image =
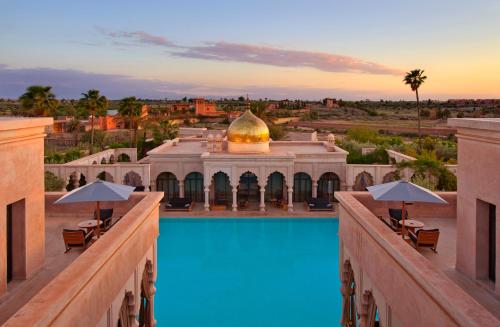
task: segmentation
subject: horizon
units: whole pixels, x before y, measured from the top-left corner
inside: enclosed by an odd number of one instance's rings
[[[485,0],[464,4],[449,0],[438,2],[427,0],[417,3],[384,1],[377,3],[365,0],[357,5],[340,1],[310,1],[298,3],[256,1],[251,4],[220,1],[216,3],[176,2],[157,2],[145,4],[127,1],[67,3],[59,0],[41,4],[20,1],[4,4],[4,10],[0,13],[1,41],[6,46],[0,57],[0,98],[17,99],[29,85],[50,85],[58,98],[78,99],[81,93],[95,88],[110,99],[119,99],[128,96],[150,99],[179,99],[183,97],[230,98],[248,94],[250,98],[318,100],[327,97],[348,100],[414,100],[414,93],[402,81],[404,72],[417,68],[424,69],[428,79],[419,90],[422,100],[475,99],[500,98],[500,64],[497,59],[500,48],[498,40],[500,2]]]

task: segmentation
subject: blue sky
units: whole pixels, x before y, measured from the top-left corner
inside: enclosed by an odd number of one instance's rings
[[[0,97],[18,97],[29,84],[52,84],[56,95],[63,97],[77,97],[89,88],[98,87],[112,99],[134,94],[141,97],[232,96],[249,93],[251,97],[296,98],[318,98],[329,96],[351,99],[412,98],[412,94],[401,82],[403,72],[415,68],[424,68],[429,77],[421,92],[424,98],[478,97],[500,97],[500,18],[500,1],[487,0],[467,1],[432,0],[412,1],[402,0],[308,1],[186,1],[3,1],[0,13],[0,43]]]

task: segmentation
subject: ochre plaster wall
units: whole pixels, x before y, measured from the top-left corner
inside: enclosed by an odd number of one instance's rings
[[[114,208],[118,214],[130,209],[116,225],[82,254],[18,312],[6,322],[5,326],[63,326],[82,327],[99,325],[108,326],[116,326],[116,318],[125,292],[130,291],[134,292],[136,305],[140,294],[139,284],[146,259],[151,260],[156,268],[156,242],[159,232],[159,202],[162,197],[161,193],[132,194],[130,203],[124,202],[103,205]],[[86,215],[93,212],[93,204],[80,204],[71,211],[77,214]],[[69,211],[70,207],[48,205],[49,214],[53,215],[53,210]],[[47,204],[56,198],[58,194],[49,194]]]
[[[2,173],[0,177],[0,296],[6,291],[7,284],[6,275],[6,258],[7,254],[6,241],[6,225],[7,205],[24,200],[24,215],[22,208],[16,210],[19,214],[14,216],[14,226],[19,227],[15,231],[18,242],[14,243],[13,250],[15,258],[18,262],[14,264],[14,279],[23,279],[31,277],[43,265],[45,254],[44,213],[44,167],[43,163],[44,157],[44,127],[52,124],[52,119],[44,118],[36,119],[22,119],[0,120],[0,169]]]
[[[365,290],[371,291],[380,310],[380,314],[383,326],[454,326],[458,325],[477,326],[497,326],[500,322],[443,274],[413,248],[401,240],[401,237],[389,230],[359,199],[371,205],[365,194],[338,192],[335,196],[340,201],[339,210],[340,261],[349,260],[355,274],[357,306],[360,310],[359,300]],[[441,214],[451,218],[454,205],[447,205],[451,213],[446,214],[443,207]],[[440,194],[452,202],[452,194]],[[413,214],[420,215],[415,206]],[[422,209],[422,213],[429,212]]]

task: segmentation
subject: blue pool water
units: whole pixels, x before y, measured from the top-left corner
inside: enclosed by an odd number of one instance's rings
[[[338,266],[338,219],[275,219],[241,219],[191,219],[160,219],[160,236],[158,242],[158,277],[156,285],[155,314],[159,326],[180,327],[206,326],[210,327],[283,326],[290,327],[339,326],[341,311],[341,302]]]

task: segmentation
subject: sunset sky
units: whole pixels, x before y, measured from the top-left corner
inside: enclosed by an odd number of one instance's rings
[[[259,1],[101,1],[17,1],[2,1],[0,16],[0,97],[16,98],[31,84],[52,85],[57,96],[75,98],[90,88],[97,88],[110,99],[133,95],[152,98],[179,98],[185,96],[237,96],[249,93],[251,98],[288,98],[319,99],[327,96],[346,99],[414,99],[410,89],[401,82],[404,72],[416,68],[425,69],[428,80],[420,92],[423,99],[474,98],[500,98],[500,0],[429,0],[413,1],[401,0]]]

